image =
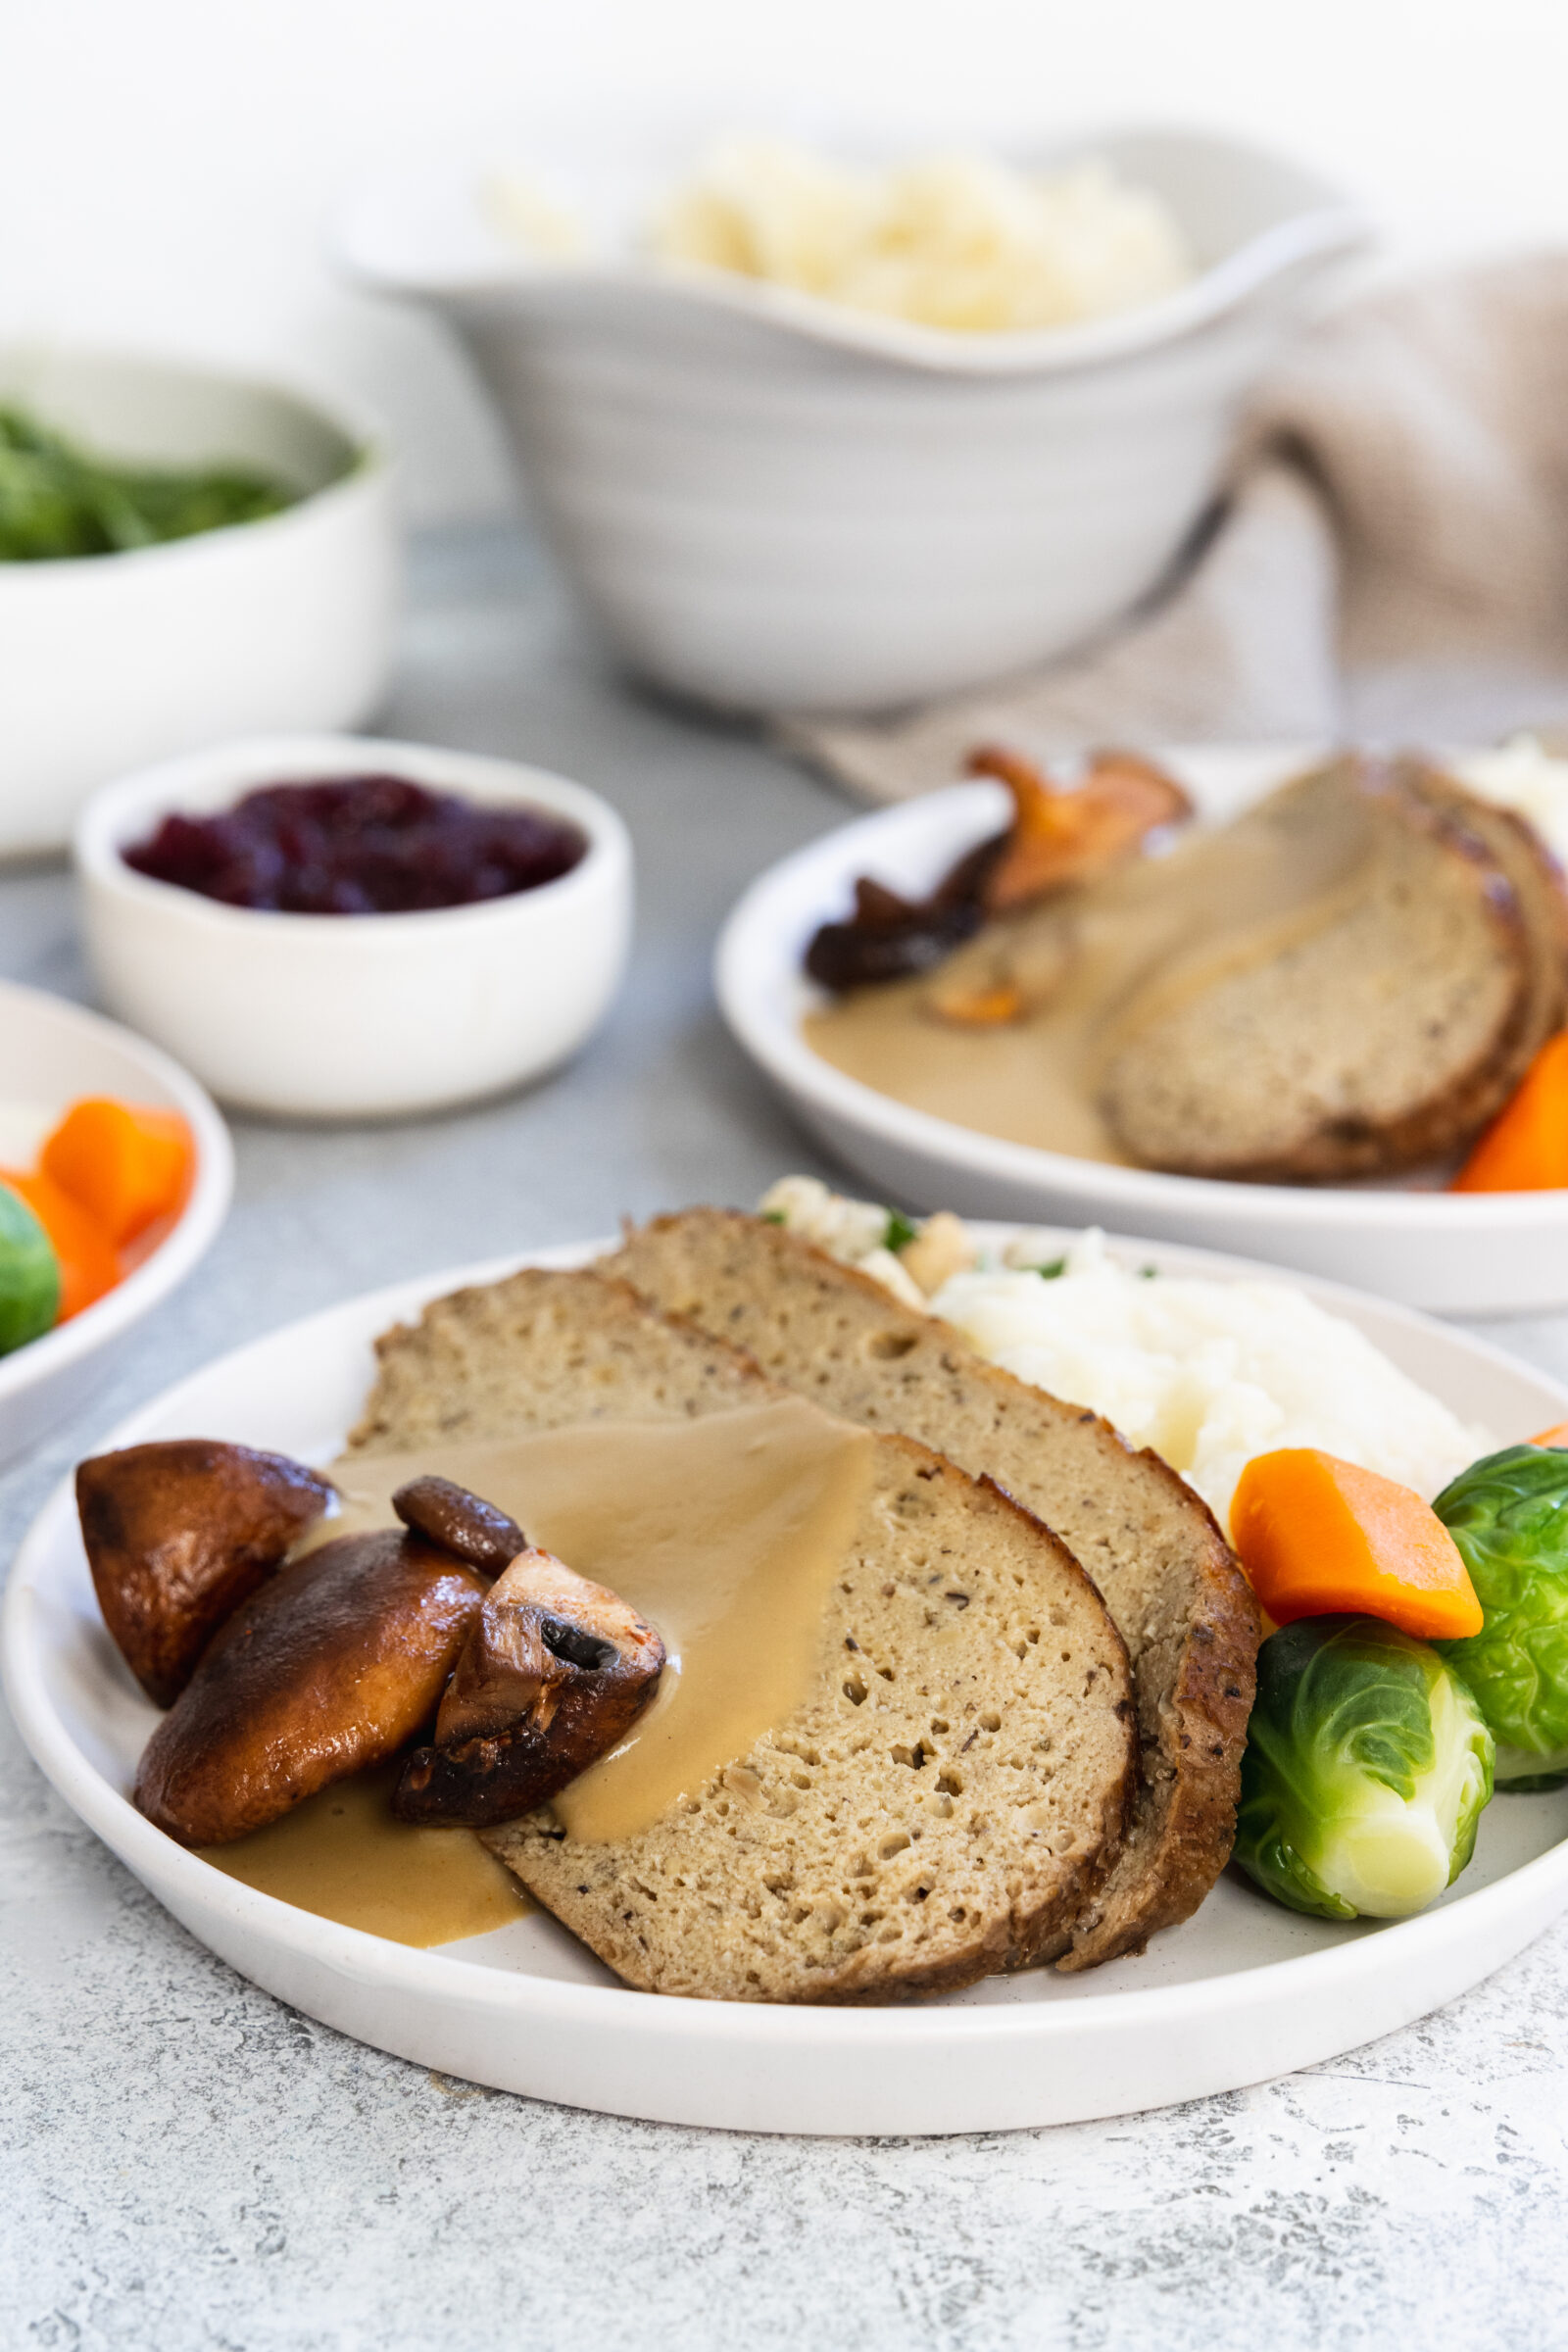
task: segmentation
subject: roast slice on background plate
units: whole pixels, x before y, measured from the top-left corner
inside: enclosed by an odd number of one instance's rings
[[[12,984],[0,985],[0,1166],[29,1158],[32,1145],[75,1098],[104,1095],[131,1103],[177,1110],[189,1126],[196,1154],[195,1176],[183,1210],[166,1237],[122,1281],[78,1315],[0,1358],[0,1467],[20,1455],[74,1411],[108,1372],[128,1331],[178,1286],[208,1250],[226,1216],[233,1186],[233,1156],[227,1130],[206,1092],[173,1059],[130,1032],[74,1004]]]
[[[831,1153],[868,1179],[877,1196],[967,1215],[1108,1227],[1254,1256],[1443,1313],[1542,1313],[1568,1304],[1568,1192],[1454,1194],[1398,1179],[1336,1186],[1243,1183],[1110,1164],[1003,1140],[910,1107],[833,1067],[807,1043],[801,1024],[826,999],[803,971],[804,953],[820,924],[843,915],[859,875],[870,874],[910,899],[924,898],[959,857],[1008,822],[1009,800],[998,783],[957,785],[848,824],[775,864],[746,891],[725,924],[715,956],[715,984],[723,1015],[739,1043]],[[1159,760],[1190,792],[1201,820],[1222,823],[1322,757],[1321,747],[1195,746],[1160,753]]]
[[[851,2010],[702,2002],[630,1992],[542,1913],[443,1949],[416,1950],[321,1920],[246,1886],[163,1837],[128,1802],[137,1757],[158,1717],[116,1653],[93,1597],[68,1483],[41,1512],[16,1563],[0,1635],[7,1699],[30,1750],[65,1798],[190,1932],[260,1985],[345,2034],[432,2069],[562,2103],[662,2121],[772,2132],[913,2133],[1016,2128],[1124,2113],[1244,2085],[1337,2054],[1417,2018],[1501,1965],[1568,1903],[1568,1790],[1499,1797],[1485,1814],[1475,1862],[1429,1912],[1392,1925],[1334,1925],[1281,1909],[1228,1872],[1193,1919],[1155,1937],[1146,1953],[1077,1976],[1036,1970],[918,2005]],[[577,1265],[613,1245],[601,1243],[425,1277],[330,1309],[234,1352],[153,1400],[101,1442],[105,1447],[200,1433],[325,1462],[339,1451],[374,1379],[373,1339],[437,1296],[531,1264]],[[1309,1281],[1301,1286],[1461,1416],[1512,1441],[1566,1417],[1568,1390],[1466,1336],[1374,1299]],[[1136,1265],[1223,1278],[1258,1274],[1257,1265],[1142,1240],[1114,1245]]]

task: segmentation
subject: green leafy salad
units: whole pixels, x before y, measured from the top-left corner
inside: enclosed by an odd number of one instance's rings
[[[0,562],[42,562],[126,552],[270,516],[295,504],[295,495],[279,480],[236,464],[172,469],[122,464],[100,458],[63,436],[22,408],[0,404]]]

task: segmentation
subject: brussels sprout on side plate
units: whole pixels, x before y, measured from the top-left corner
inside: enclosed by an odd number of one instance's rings
[[[1403,1917],[1421,1910],[1454,1880],[1472,1856],[1478,1819],[1493,1790],[1494,1740],[1468,1688],[1432,1646],[1371,1617],[1336,1615],[1300,1619],[1271,1635],[1259,1651],[1257,1692],[1244,1758],[1235,1858],[1264,1890],[1294,1909],[1333,1919]]]
[[[61,1286],[59,1263],[47,1234],[30,1207],[7,1185],[0,1181],[0,1356],[39,1337],[54,1326],[60,1303]]]
[[[1514,1789],[1552,1788],[1568,1778],[1568,1450],[1524,1445],[1506,1448],[1476,1461],[1446,1488],[1433,1504],[1463,1556],[1484,1611],[1483,1631],[1441,1646],[1469,1684],[1496,1740],[1496,1785]]]

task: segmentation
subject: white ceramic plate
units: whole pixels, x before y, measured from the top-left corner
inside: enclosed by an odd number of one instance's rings
[[[1149,1954],[1071,1979],[1044,1970],[917,2006],[863,2010],[778,2008],[661,1998],[627,1990],[545,1915],[429,1953],[410,1949],[295,1910],[218,1872],[157,1832],[127,1801],[136,1758],[156,1719],[114,1651],[95,1605],[66,1484],[35,1522],[13,1571],[0,1638],[7,1699],[28,1746],[63,1796],[190,1932],[259,1984],[342,2032],[429,2068],[561,2103],[683,2124],[819,2133],[930,2133],[1021,2127],[1113,2115],[1224,2090],[1319,2061],[1405,2024],[1462,1990],[1514,1954],[1568,1902],[1568,1792],[1498,1797],[1482,1820],[1476,1859],[1457,1886],[1418,1920],[1342,1927],[1290,1914],[1228,1873],[1191,1922],[1156,1938]],[[358,1411],[372,1375],[372,1337],[451,1287],[510,1271],[511,1262],[430,1276],[334,1308],[226,1356],[147,1405],[105,1440],[107,1446],[197,1433],[330,1459]],[[1568,1391],[1462,1335],[1326,1285],[1304,1284],[1455,1409],[1512,1440],[1564,1417]],[[1144,1242],[1122,1245],[1141,1263],[1235,1276],[1255,1266]],[[550,1252],[532,1262],[580,1263],[588,1249]]]
[[[871,1181],[879,1197],[979,1216],[1106,1226],[1247,1254],[1369,1289],[1413,1305],[1448,1313],[1539,1312],[1568,1304],[1568,1192],[1484,1196],[1378,1186],[1328,1188],[1247,1185],[1105,1165],[994,1138],[906,1106],[833,1068],[808,1048],[800,1028],[805,1013],[825,1000],[801,970],[806,945],[820,922],[848,911],[855,878],[866,872],[915,896],[925,893],[960,853],[1004,823],[1010,804],[1000,784],[957,785],[844,826],[769,868],[744,894],[725,924],[715,958],[715,985],[725,1019],[740,1044],[832,1152]],[[1205,819],[1222,821],[1306,764],[1322,747],[1188,747],[1159,755],[1188,787]]]
[[[115,1290],[57,1330],[0,1358],[0,1465],[18,1456],[73,1412],[109,1369],[120,1345],[133,1326],[176,1288],[211,1245],[226,1214],[234,1182],[232,1151],[226,1128],[206,1093],[171,1058],[130,1032],[68,1002],[18,986],[0,982],[0,1164],[29,1164],[35,1148],[64,1109],[80,1096],[101,1095],[180,1111],[191,1128],[196,1150],[196,1177],[183,1213],[162,1243]]]

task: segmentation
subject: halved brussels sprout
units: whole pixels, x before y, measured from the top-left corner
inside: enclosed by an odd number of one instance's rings
[[[1518,1790],[1553,1787],[1568,1779],[1568,1450],[1523,1445],[1502,1449],[1470,1465],[1436,1498],[1433,1508],[1454,1538],[1482,1604],[1486,1621],[1480,1634],[1440,1646],[1469,1684],[1496,1740],[1496,1785]]]
[[[58,1256],[43,1226],[20,1195],[0,1180],[0,1356],[10,1352],[54,1328],[59,1311],[61,1284]]]
[[[1235,1858],[1267,1892],[1294,1909],[1335,1919],[1402,1917],[1423,1909],[1455,1879],[1471,1857],[1479,1816],[1493,1790],[1493,1739],[1471,1692],[1434,1647],[1371,1617],[1338,1615],[1300,1619],[1271,1635],[1259,1651],[1257,1690],[1244,1760]]]

